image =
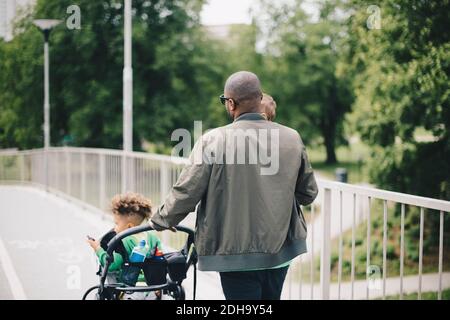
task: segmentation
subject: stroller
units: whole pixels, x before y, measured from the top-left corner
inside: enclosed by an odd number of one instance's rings
[[[142,262],[137,263],[129,261],[128,256],[123,246],[122,239],[134,234],[152,230],[152,226],[148,225],[131,228],[117,234],[112,230],[103,236],[100,242],[102,247],[106,250],[107,254],[106,262],[104,266],[100,266],[97,274],[100,278],[100,284],[88,289],[83,296],[82,300],[86,300],[89,294],[97,289],[95,296],[96,300],[120,300],[124,294],[133,294],[137,292],[144,293],[160,291],[160,295],[157,295],[157,300],[161,300],[162,296],[166,296],[170,299],[179,300],[185,300],[185,293],[182,283],[186,276],[188,270],[192,265],[194,269],[193,278],[193,298],[195,301],[196,287],[196,270],[197,256],[194,245],[194,230],[181,226],[176,226],[175,230],[187,233],[188,237],[184,246],[181,250],[164,254],[162,259],[155,260],[148,257]],[[124,260],[123,270],[138,270],[138,275],[142,269],[145,278],[146,286],[129,285],[125,283],[115,283],[118,281],[107,281],[109,267],[113,261],[113,251],[121,254]]]

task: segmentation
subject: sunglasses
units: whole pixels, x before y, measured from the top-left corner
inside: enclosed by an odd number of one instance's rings
[[[226,105],[225,104],[227,100],[231,100],[234,101],[235,105],[238,105],[237,101],[236,101],[232,98],[225,97],[223,93],[219,98],[222,105]]]

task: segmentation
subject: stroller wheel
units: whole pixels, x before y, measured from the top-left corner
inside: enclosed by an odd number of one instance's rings
[[[82,300],[89,300],[87,299],[90,293],[96,289],[98,290],[99,286],[96,286],[89,288],[85,293],[82,298]],[[99,300],[100,298],[98,292],[96,292],[95,295],[95,300]]]
[[[183,286],[180,284],[176,286],[173,296],[175,300],[185,300],[185,292]]]

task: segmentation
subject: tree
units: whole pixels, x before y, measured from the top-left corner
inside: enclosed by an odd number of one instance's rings
[[[424,196],[435,197],[448,200],[450,196],[450,135],[448,129],[450,125],[450,107],[449,102],[450,38],[447,29],[450,6],[449,1],[380,1],[379,8],[381,15],[381,29],[368,29],[366,22],[370,14],[366,9],[371,5],[370,1],[354,0],[351,4],[355,13],[349,21],[350,33],[350,67],[347,71],[354,76],[353,84],[356,95],[353,117],[357,131],[361,134],[363,140],[372,146],[371,178],[381,187]],[[417,136],[421,132],[426,132],[429,137],[425,140]]]
[[[173,0],[145,1],[134,0],[133,8],[134,133],[134,148],[139,151],[142,140],[169,145],[171,132],[178,128],[193,128],[193,120],[207,120],[219,113],[219,109],[210,109],[212,96],[218,96],[223,79],[222,68],[210,64],[217,50],[204,35],[199,22],[199,13],[204,0],[177,1]],[[89,147],[122,148],[122,80],[123,58],[123,12],[122,1],[95,1],[81,0],[77,3],[81,11],[81,29],[68,30],[63,23],[53,31],[50,39],[51,135],[52,145],[59,145],[71,135],[75,145]],[[37,1],[35,8],[20,20],[15,38],[10,42],[0,44],[1,68],[0,102],[2,110],[0,114],[0,143],[6,147],[34,148],[42,146],[42,110],[43,44],[42,37],[32,24],[32,19],[45,17],[65,19],[69,16],[65,11],[72,2],[66,0]]]
[[[355,12],[350,21],[350,51],[348,72],[353,74],[353,84],[356,95],[353,118],[357,130],[365,142],[371,146],[372,156],[370,164],[372,181],[382,188],[413,194],[446,200],[450,200],[450,107],[449,103],[450,39],[448,32],[448,14],[450,7],[449,1],[386,1],[379,2],[379,9],[381,13],[381,29],[368,29],[366,22],[368,17],[367,10],[371,2],[355,0],[351,4]],[[439,232],[440,218],[438,214],[427,214],[425,227],[426,245],[438,246],[439,241]],[[418,208],[408,207],[416,226],[419,220]],[[449,234],[450,216],[444,215],[445,236]],[[417,134],[426,132],[425,139]],[[418,239],[418,234],[413,232],[412,237]]]
[[[23,42],[13,41],[6,43],[0,39],[0,143],[1,147],[14,147],[31,148],[43,145],[43,108],[42,104],[43,100],[43,86],[42,37],[36,30],[32,33],[27,33],[22,35]],[[26,13],[26,19],[30,17]],[[20,144],[16,143],[20,140]]]
[[[320,136],[325,146],[327,155],[326,162],[330,164],[337,162],[335,150],[336,146],[345,142],[343,135],[343,122],[345,113],[349,111],[352,100],[352,96],[346,75],[339,72],[339,64],[346,51],[345,41],[346,35],[341,19],[336,13],[339,6],[339,2],[320,2],[320,19],[314,23],[302,8],[303,1],[296,2],[279,6],[272,3],[264,3],[263,10],[269,13],[266,19],[258,23],[266,39],[264,83],[268,83],[267,90],[274,95],[280,106],[278,113],[280,120],[301,131],[303,137],[310,141]]]

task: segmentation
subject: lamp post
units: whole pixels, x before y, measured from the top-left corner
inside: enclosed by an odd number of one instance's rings
[[[125,0],[124,15],[124,58],[123,81],[123,110],[124,114],[123,121],[123,149],[126,151],[133,151],[132,136],[133,121],[132,117],[133,101],[133,82],[132,59],[132,15],[131,0]]]
[[[133,183],[132,179],[133,173],[132,163],[132,158],[127,157],[127,153],[133,151],[133,136],[132,138],[133,124],[132,112],[133,106],[133,82],[132,59],[132,0],[124,0],[124,58],[123,81],[123,153],[124,155],[122,161],[122,192],[125,192],[127,188],[132,187]],[[127,165],[128,159],[130,159],[130,165]]]
[[[49,38],[51,30],[59,24],[61,23],[61,20],[47,19],[40,19],[32,21],[42,32],[44,36],[44,140],[45,162],[45,185],[48,190],[48,149],[50,146],[50,113],[49,90]]]

